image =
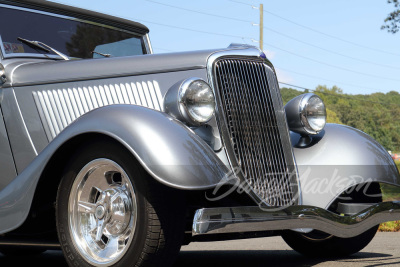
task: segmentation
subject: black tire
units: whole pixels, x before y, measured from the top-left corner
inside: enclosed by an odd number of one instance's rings
[[[125,240],[126,250],[117,261],[111,262],[111,266],[168,266],[173,264],[182,244],[184,233],[185,217],[184,200],[182,192],[164,186],[153,180],[130,153],[118,143],[100,140],[95,140],[81,148],[73,155],[63,174],[57,197],[56,211],[58,236],[66,259],[70,266],[94,266],[93,261],[84,256],[74,241],[70,223],[72,216],[68,209],[70,198],[74,189],[73,185],[77,176],[87,163],[97,159],[108,159],[118,164],[127,175],[134,189],[137,213],[135,226],[129,242]]]
[[[315,230],[309,233],[305,234],[293,231],[285,231],[282,233],[282,237],[289,246],[296,251],[308,257],[344,257],[358,252],[367,246],[375,236],[379,226],[378,225],[357,236],[349,238],[341,238],[319,231]],[[382,201],[379,184],[371,184],[363,186],[357,190],[351,189],[349,193],[343,193],[331,206],[329,210],[334,211],[336,210],[338,202],[361,203],[377,203]]]
[[[292,231],[285,231],[282,235],[282,237],[289,246],[296,251],[308,257],[341,257],[350,255],[358,252],[368,245],[375,235],[379,226],[376,226],[356,237],[348,238],[341,238],[318,231],[315,230],[307,234],[303,234]]]

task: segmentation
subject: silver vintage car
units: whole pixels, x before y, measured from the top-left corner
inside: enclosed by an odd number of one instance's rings
[[[365,133],[343,125],[327,124],[324,102],[317,95],[309,93],[297,97],[283,106],[274,68],[263,52],[254,47],[234,44],[227,48],[183,53],[153,54],[146,27],[142,24],[90,11],[41,0],[0,0],[0,252],[4,254],[39,253],[49,249],[62,249],[69,266],[167,266],[173,264],[181,246],[190,242],[221,240],[279,235],[296,251],[311,256],[342,256],[357,252],[366,246],[376,234],[378,223],[400,219],[400,202],[382,202],[380,184],[400,186],[400,177],[391,157],[382,146]]]

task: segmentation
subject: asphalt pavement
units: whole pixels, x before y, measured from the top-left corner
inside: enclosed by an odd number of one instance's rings
[[[316,266],[321,267],[336,266],[400,266],[400,233],[378,233],[374,239],[364,250],[349,257],[338,259],[318,258],[312,259],[304,257],[290,249],[280,237],[274,237],[242,240],[198,243],[192,243],[187,246],[183,246],[176,263],[174,267],[181,267],[185,266],[195,267],[199,266],[216,267],[226,266],[233,267],[244,266],[248,267],[265,266]],[[6,257],[0,254],[0,266],[5,267],[36,266],[34,265],[47,266],[55,266],[60,267],[67,266],[61,251],[49,251],[37,256],[31,256],[21,255],[13,257]]]

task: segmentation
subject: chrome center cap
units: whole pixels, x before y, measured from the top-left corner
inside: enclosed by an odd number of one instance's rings
[[[106,210],[104,207],[105,206],[100,205],[98,206],[97,206],[95,211],[95,215],[97,219],[101,219],[105,216]]]
[[[118,190],[118,192],[111,197],[110,206],[108,216],[110,216],[107,222],[107,226],[106,228],[110,234],[114,235],[118,235],[122,233],[126,230],[129,225],[131,218],[132,212],[133,212],[131,203],[130,198],[123,190]]]

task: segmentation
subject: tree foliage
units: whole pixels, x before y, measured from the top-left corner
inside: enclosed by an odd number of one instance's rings
[[[400,125],[399,121],[400,115],[400,93],[393,91],[386,93],[375,93],[368,95],[352,95],[344,94],[342,90],[334,85],[331,89],[325,86],[318,86],[315,91],[315,94],[319,95],[323,100],[326,106],[328,115],[326,120],[330,123],[344,124],[361,130],[370,135],[380,143],[388,150],[395,151],[400,151]],[[282,88],[281,92],[284,103],[296,96],[306,92],[300,91],[290,88]]]
[[[400,27],[400,1],[398,0],[388,0],[388,3],[394,5],[395,9],[393,12],[389,13],[386,19],[384,20],[385,24],[381,26],[381,29],[386,29],[389,31],[387,32],[395,33],[399,31]]]

